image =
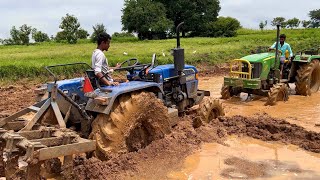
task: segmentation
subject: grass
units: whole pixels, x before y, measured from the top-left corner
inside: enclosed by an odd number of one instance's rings
[[[96,48],[96,45],[85,40],[75,45],[71,45],[64,43],[56,43],[52,42],[46,43],[36,44],[28,46],[0,46],[0,81],[5,81],[14,80],[22,78],[27,78],[32,79],[41,77],[45,78],[49,76],[44,69],[45,66],[50,65],[77,62],[85,62],[90,63],[92,51]],[[238,31],[238,36],[231,38],[182,38],[181,43],[182,47],[185,48],[185,59],[188,64],[198,65],[199,64],[209,64],[211,65],[228,61],[232,59],[241,57],[248,54],[259,46],[270,46],[275,40],[276,31],[272,30],[261,31],[257,30],[242,29]],[[118,62],[134,57],[138,58],[142,62],[150,62],[153,53],[157,53],[160,64],[172,63],[173,59],[170,54],[170,50],[175,47],[176,42],[174,39],[166,40],[139,41],[134,38],[127,38],[125,39],[114,39],[111,44],[111,48],[106,54],[110,64],[114,65]],[[281,32],[287,34],[287,40],[291,45],[294,52],[314,46],[318,47],[320,44],[320,29],[295,29],[293,30],[284,30]],[[66,69],[60,69],[59,71],[65,71],[70,73],[80,70],[76,69],[66,71]]]

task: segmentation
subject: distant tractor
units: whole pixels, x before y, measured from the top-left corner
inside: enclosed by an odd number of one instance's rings
[[[182,116],[188,111],[192,112],[196,111],[197,120],[204,123],[208,122],[217,117],[225,114],[220,100],[208,97],[204,100],[204,96],[210,96],[210,91],[198,90],[198,70],[193,66],[185,65],[184,56],[184,49],[180,48],[179,30],[182,24],[177,27],[177,48],[173,49],[174,64],[158,65],[156,54],[153,55],[151,63],[141,65],[137,59],[130,59],[123,62],[117,71],[127,71],[127,82],[116,86],[102,86],[90,66],[84,63],[65,64],[45,67],[56,80],[37,90],[39,94],[44,96],[42,101],[0,121],[0,134],[1,150],[5,152],[5,175],[9,178],[15,171],[18,162],[17,157],[24,156],[22,160],[28,163],[27,173],[26,177],[39,177],[41,164],[51,159],[59,161],[58,157],[65,156],[63,165],[72,173],[72,155],[92,151],[99,158],[103,160],[110,158],[113,154],[135,151],[145,147],[155,140],[163,137],[170,132],[171,127],[177,123],[178,116]],[[70,66],[83,65],[87,66],[86,77],[63,80],[59,80],[51,68]],[[26,120],[24,116],[31,112],[36,113],[31,119]]]
[[[249,95],[254,94],[268,97],[266,105],[275,105],[277,101],[287,101],[289,93],[289,83],[296,83],[296,94],[300,95],[309,96],[319,90],[320,84],[320,63],[319,65],[320,58],[319,49],[307,51],[306,50],[296,55],[291,61],[288,53],[282,55],[280,50],[278,50],[280,27],[278,24],[277,29],[277,46],[275,54],[270,52],[249,55],[242,58],[233,60],[230,64],[230,71],[229,76],[224,77],[224,83],[221,91],[222,99],[228,99],[233,96],[237,96],[242,92],[248,93]]]

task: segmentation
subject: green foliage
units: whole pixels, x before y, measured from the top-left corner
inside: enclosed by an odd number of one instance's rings
[[[173,25],[172,21],[168,20],[166,17],[166,9],[162,3],[146,0],[125,0],[122,18],[121,20],[123,25],[123,30],[126,30],[131,33],[133,32],[138,33],[139,39],[152,39],[154,35],[160,36],[160,38],[166,37],[166,33]]]
[[[37,30],[35,27],[33,30],[32,28],[32,37],[35,41],[36,42],[41,42],[50,41],[49,36],[47,34]]]
[[[317,28],[320,27],[320,9],[315,9],[317,10],[313,10],[309,12],[309,15],[312,21],[311,23],[313,28]]]
[[[120,32],[116,32],[111,36],[114,38],[129,37],[135,37],[132,33],[126,32],[122,32],[118,33]]]
[[[45,78],[49,77],[43,66],[58,64],[77,62],[86,62],[90,64],[92,52],[97,46],[88,40],[80,40],[76,45],[72,45],[65,43],[56,43],[52,41],[37,44],[33,46],[0,46],[0,79],[9,80],[23,78],[27,78],[31,79],[40,77]],[[195,65],[223,63],[233,59],[242,57],[249,54],[259,46],[269,46],[273,44],[275,39],[276,34],[276,30],[263,30],[265,31],[246,29],[239,29],[237,32],[237,37],[227,38],[181,38],[181,44],[185,51],[185,57],[186,63]],[[152,40],[140,41],[135,38],[113,38],[111,42],[111,46],[106,55],[109,61],[111,67],[118,63],[132,57],[138,58],[140,62],[145,63],[150,62],[153,53],[156,53],[160,64],[173,63],[173,58],[170,54],[171,49],[175,46],[175,39],[163,40]],[[287,42],[291,45],[294,53],[313,47],[318,47],[320,43],[320,31],[317,29],[296,29],[295,30],[285,29],[280,32],[288,36]],[[124,55],[125,51],[129,55]],[[43,83],[47,80],[43,78]],[[165,56],[162,55],[164,52]]]
[[[76,17],[72,15],[66,14],[67,15],[60,20],[62,20],[60,25],[59,28],[63,30],[63,36],[60,36],[66,39],[68,43],[73,44],[77,43],[77,32],[78,32],[80,27],[80,23],[79,23],[77,18]],[[58,37],[58,34],[57,35]]]
[[[277,26],[275,25],[280,24],[281,28],[284,29],[287,25],[286,19],[283,17],[277,17],[273,19],[271,23],[272,26]]]
[[[300,20],[297,18],[292,18],[294,19],[289,19],[286,24],[287,24],[287,27],[293,29],[294,28],[298,28],[300,24]]]
[[[32,27],[25,24],[18,28],[17,30],[15,26],[14,25],[10,31],[11,38],[2,40],[2,42],[1,43],[5,45],[29,45],[30,37],[29,37],[31,33],[32,29]]]
[[[301,23],[304,28],[308,28],[310,26],[311,22],[311,21],[310,21],[305,20],[301,21]]]
[[[101,33],[105,32],[105,34],[107,30],[106,29],[104,25],[102,24],[95,24],[97,25],[93,26],[93,32],[90,38],[93,43],[96,43],[97,41],[97,36]]]
[[[219,17],[217,20],[217,21],[209,23],[208,32],[207,30],[206,36],[213,37],[231,37],[236,36],[237,32],[236,31],[241,28],[240,23],[237,19],[230,17]]]
[[[66,35],[65,31],[61,31],[57,33],[54,39],[57,41],[55,42],[61,42],[67,39],[67,35]]]
[[[194,1],[186,0],[155,0],[161,3],[165,6],[167,13],[167,18],[174,22],[175,27],[180,23],[185,21],[184,27],[183,25],[182,31],[183,37],[187,32],[191,36],[203,36],[207,33],[208,29],[208,24],[216,20],[219,12],[221,8],[220,5],[219,0],[192,0]],[[175,32],[175,28],[173,28],[172,31]]]
[[[80,39],[87,39],[87,38],[89,35],[88,31],[84,30],[85,29],[80,28],[76,33],[77,38]]]
[[[265,22],[261,21],[259,25],[259,27],[262,31],[267,25],[267,19]]]

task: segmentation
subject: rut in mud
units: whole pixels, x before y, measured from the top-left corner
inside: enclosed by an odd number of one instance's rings
[[[183,159],[195,150],[199,148],[202,143],[211,142],[217,142],[221,144],[230,135],[247,136],[266,141],[277,141],[296,145],[308,151],[320,153],[320,133],[310,132],[298,126],[279,119],[275,119],[266,115],[262,115],[255,117],[244,117],[240,116],[230,117],[221,117],[199,128],[193,128],[192,123],[192,117],[187,117],[176,126],[171,134],[160,140],[155,141],[144,149],[115,157],[105,162],[103,162],[95,158],[87,159],[80,157],[76,159],[74,171],[78,179],[107,179],[140,178],[165,179],[168,171],[181,167],[181,159]]]

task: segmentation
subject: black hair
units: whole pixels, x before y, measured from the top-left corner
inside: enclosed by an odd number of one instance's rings
[[[286,39],[286,35],[285,34],[281,34],[280,37],[281,38],[282,38]]]
[[[111,40],[111,36],[108,34],[104,32],[103,32],[99,34],[98,34],[97,39],[97,43],[99,46],[102,42],[106,42]]]

